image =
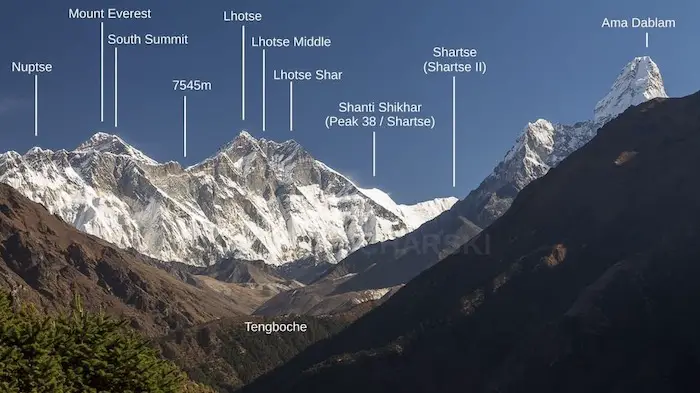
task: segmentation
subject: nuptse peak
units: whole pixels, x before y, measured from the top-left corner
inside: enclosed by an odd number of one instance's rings
[[[540,177],[574,151],[580,148],[594,137],[598,129],[631,106],[635,106],[654,98],[667,97],[659,68],[649,56],[635,58],[622,69],[610,90],[595,106],[592,119],[570,125],[555,123],[545,119],[539,119],[527,125],[512,147],[490,175],[473,191],[465,199],[466,217],[484,229],[507,210],[518,192],[533,180]]]
[[[411,206],[395,204],[388,195],[379,190],[361,188],[342,175],[314,158],[296,141],[279,142],[256,138],[244,131],[212,156],[197,164],[184,169],[177,162],[159,163],[115,135],[98,132],[72,151],[54,151],[35,148],[23,155],[11,152],[0,155],[0,182],[8,184],[81,230],[125,248],[133,248],[149,256],[199,265],[211,263],[225,256],[278,264],[300,260],[309,260],[334,263],[367,244],[391,239],[406,233],[449,208],[456,202],[456,198],[440,198]]]

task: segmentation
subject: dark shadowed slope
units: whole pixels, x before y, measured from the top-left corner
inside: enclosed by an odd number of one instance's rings
[[[696,369],[700,336],[700,286],[696,284],[700,271],[700,182],[698,178],[700,142],[700,93],[680,99],[657,99],[632,108],[603,127],[593,140],[564,160],[543,177],[532,182],[518,196],[509,210],[485,231],[490,243],[490,254],[461,252],[451,255],[410,282],[394,296],[330,340],[316,344],[285,365],[243,389],[247,392],[426,392],[689,392],[691,381],[697,381]]]
[[[340,331],[373,307],[372,301],[357,306],[346,312],[331,316],[268,317],[241,317],[227,318],[172,333],[159,339],[157,343],[163,355],[182,367],[193,379],[222,391],[231,392],[290,359],[313,343],[326,338]],[[307,325],[307,332],[265,334],[258,332],[251,332],[246,329],[246,322],[261,323],[273,323],[298,323]]]
[[[630,106],[656,98],[667,98],[659,67],[647,56],[635,58],[622,69],[608,92],[597,104],[590,120],[568,125],[541,119],[527,124],[513,146],[480,185],[446,211],[414,231],[396,239],[367,246],[347,257],[331,268],[316,283],[298,291],[281,293],[260,307],[255,313],[266,315],[289,313],[321,313],[334,311],[334,307],[367,296],[361,291],[372,290],[396,289],[459,248],[506,212],[519,192],[532,181],[542,176],[596,135],[598,129]],[[486,252],[488,245],[488,238],[472,241],[472,252]]]
[[[227,297],[207,288],[196,288],[153,266],[154,261],[133,252],[121,250],[98,238],[82,233],[47,211],[44,207],[32,202],[7,185],[0,184],[0,286],[12,292],[16,301],[25,301],[33,303],[49,311],[61,310],[69,306],[75,291],[83,297],[86,308],[94,310],[101,308],[110,314],[128,317],[136,328],[150,334],[162,334],[173,328],[188,326],[222,317],[240,314],[244,309]]]

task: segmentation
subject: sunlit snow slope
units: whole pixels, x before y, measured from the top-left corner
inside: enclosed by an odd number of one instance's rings
[[[367,244],[394,238],[411,231],[456,203],[456,198],[438,199],[410,206],[396,204],[382,191],[361,189],[345,177],[312,157],[296,141],[276,142],[255,138],[243,132],[211,158],[188,168],[182,168],[177,162],[158,163],[114,135],[98,133],[72,151],[53,151],[34,148],[23,155],[13,152],[0,154],[0,182],[7,183],[80,229],[126,248],[131,247],[145,254],[164,260],[174,260],[196,265],[208,264],[225,255],[246,259],[260,259],[274,265],[307,258],[334,263]]]

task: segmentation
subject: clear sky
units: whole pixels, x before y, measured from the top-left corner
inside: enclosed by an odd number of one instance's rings
[[[635,56],[650,55],[660,67],[669,96],[683,96],[700,89],[700,22],[700,2],[647,0],[593,1],[547,0],[509,3],[486,1],[442,0],[411,2],[400,0],[360,0],[339,2],[324,0],[189,1],[3,0],[0,10],[0,149],[23,152],[35,145],[53,149],[72,149],[98,130],[117,134],[158,161],[178,160],[186,166],[206,158],[244,129],[255,136],[279,141],[294,138],[318,159],[349,176],[361,186],[382,188],[398,202],[409,203],[441,196],[466,196],[499,162],[527,122],[542,118],[563,123],[589,119],[596,101],[605,95],[621,68]],[[105,20],[106,34],[188,34],[188,46],[154,47],[119,47],[119,125],[114,129],[113,96],[113,48],[105,47],[105,123],[100,123],[100,23],[96,20],[69,20],[67,7],[92,9],[116,6],[121,8],[152,9],[152,20]],[[436,120],[435,128],[325,129],[324,118],[335,112],[339,101],[369,102],[382,100],[419,102]],[[324,35],[332,39],[331,48],[275,48],[267,50],[267,131],[261,131],[261,50],[247,48],[247,119],[241,121],[241,24],[223,22],[222,13],[227,10],[262,12],[263,22],[246,24],[248,36]],[[435,46],[477,48],[479,60],[487,62],[487,75],[463,74],[457,76],[456,187],[452,187],[452,87],[450,74],[424,75],[421,68]],[[344,72],[342,82],[296,82],[294,131],[289,130],[288,83],[271,80],[273,68],[333,68]],[[600,27],[603,18],[629,18],[637,16],[676,19],[677,28],[650,30],[650,48],[645,48],[644,29],[608,30]],[[173,91],[172,80],[182,78],[208,80],[212,82],[212,91],[188,92],[188,154],[184,159],[182,141],[182,92]],[[10,72],[12,61],[53,63],[54,71],[39,77],[39,137],[34,136],[34,84],[31,76]],[[376,177],[372,177],[372,131],[376,131]]]

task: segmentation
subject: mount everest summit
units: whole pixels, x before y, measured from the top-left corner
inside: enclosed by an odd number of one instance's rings
[[[277,265],[304,259],[334,263],[361,247],[405,234],[452,206],[457,198],[437,199],[413,205],[398,205],[381,190],[360,188],[345,177],[314,158],[293,140],[280,143],[256,138],[242,131],[235,139],[211,157],[191,167],[183,168],[176,162],[159,163],[114,135],[98,133],[72,151],[33,148],[23,155],[11,151],[0,155],[0,182],[8,184],[82,231],[102,238],[124,248],[132,248],[151,257],[195,265],[208,265],[225,256],[251,260],[260,260]]]

